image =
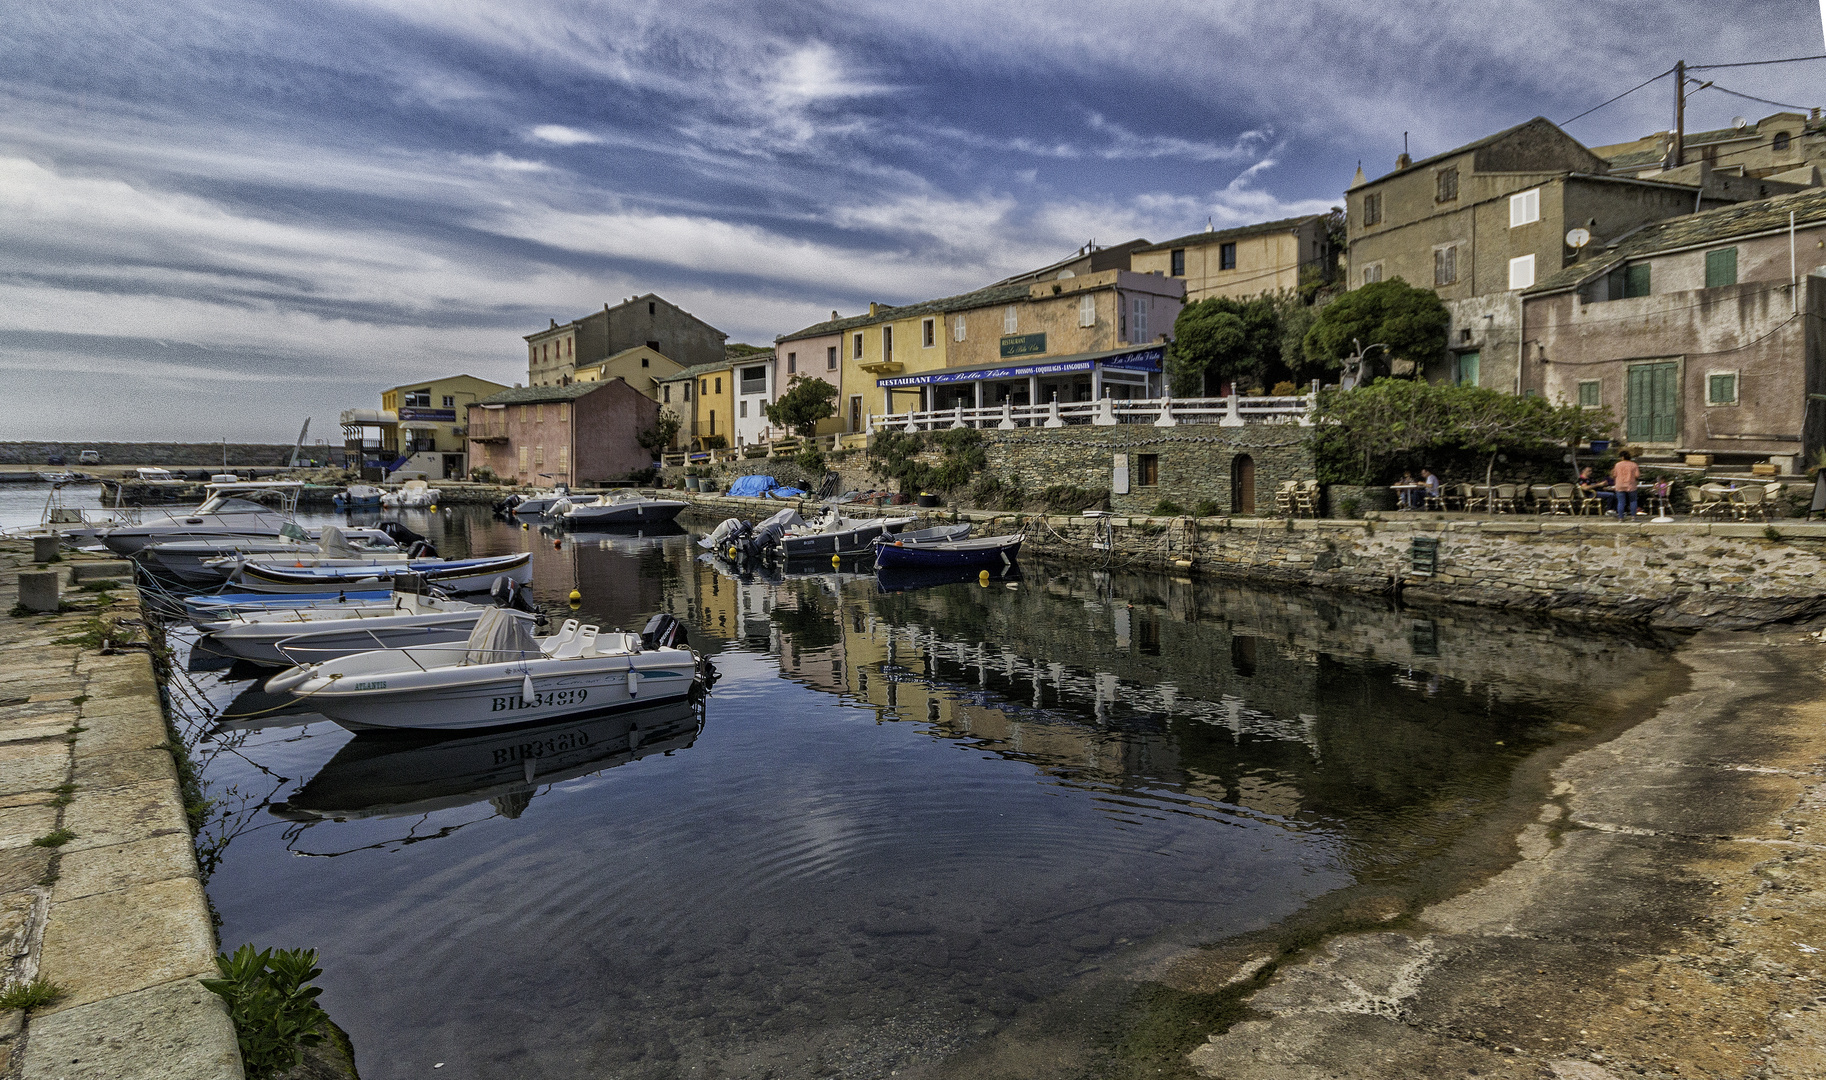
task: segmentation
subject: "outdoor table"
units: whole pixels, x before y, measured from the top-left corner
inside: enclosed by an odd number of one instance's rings
[[[1408,491],[1424,491],[1427,485],[1417,483],[1413,484],[1398,484],[1390,485],[1390,489],[1397,494],[1398,509],[1406,510],[1411,509],[1419,509],[1419,507],[1412,507],[1405,505],[1402,495]]]

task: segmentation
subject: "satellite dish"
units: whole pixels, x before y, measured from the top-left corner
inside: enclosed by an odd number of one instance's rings
[[[1575,249],[1581,249],[1591,241],[1591,233],[1586,228],[1574,228],[1566,234],[1565,241],[1568,246]]]
[[[1747,127],[1749,123],[1746,117],[1741,116],[1733,117],[1732,124],[1733,129],[1740,131]]]
[[[1057,273],[1056,278],[1061,280],[1074,278],[1076,276],[1074,271],[1065,268]]]

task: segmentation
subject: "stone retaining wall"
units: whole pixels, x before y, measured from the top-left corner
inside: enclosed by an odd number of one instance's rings
[[[210,467],[221,468],[224,448],[222,443],[20,442],[0,442],[0,464],[45,465],[51,455],[62,455],[68,467],[78,468],[78,456],[82,450],[98,450],[106,465]],[[289,463],[293,450],[290,444],[234,444],[226,446],[229,466],[283,466]],[[314,452],[322,464],[329,450],[334,450],[336,462],[342,459],[341,447],[330,448],[306,446],[301,454],[301,459]]]

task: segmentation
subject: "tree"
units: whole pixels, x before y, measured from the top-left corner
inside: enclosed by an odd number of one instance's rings
[[[666,449],[670,448],[681,426],[681,419],[670,410],[662,410],[656,414],[654,425],[636,434],[636,442],[643,448],[656,455],[663,453]]]
[[[814,436],[817,423],[836,414],[837,388],[826,381],[796,374],[789,383],[787,389],[776,401],[765,408],[768,420],[772,424],[787,428],[802,437]]]
[[[1259,381],[1271,364],[1278,362],[1280,354],[1280,322],[1275,299],[1266,295],[1247,300],[1212,296],[1185,306],[1175,320],[1174,341],[1169,345],[1166,365],[1174,394],[1195,397],[1204,393],[1211,382],[1250,378]]]
[[[1390,359],[1411,361],[1418,372],[1425,363],[1445,355],[1450,315],[1434,291],[1411,286],[1398,277],[1387,281],[1372,283],[1342,295],[1323,308],[1304,337],[1303,349],[1309,363],[1327,369],[1339,369],[1345,357],[1355,354],[1360,344],[1366,348],[1373,343],[1385,345]]]

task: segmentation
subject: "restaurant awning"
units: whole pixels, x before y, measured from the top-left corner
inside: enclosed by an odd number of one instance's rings
[[[1100,352],[1071,355],[1028,363],[1002,363],[970,367],[942,368],[912,375],[877,379],[878,387],[889,389],[956,383],[1038,377],[1091,371],[1096,368],[1151,372],[1160,371],[1166,347],[1157,344]]]

